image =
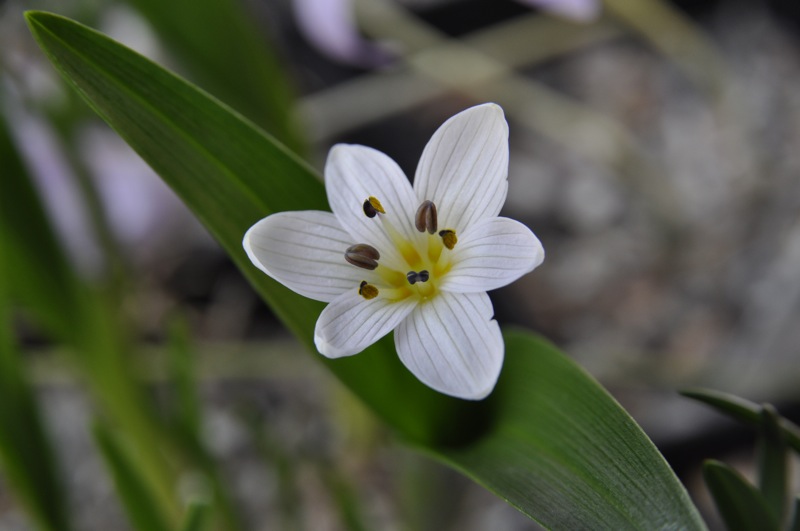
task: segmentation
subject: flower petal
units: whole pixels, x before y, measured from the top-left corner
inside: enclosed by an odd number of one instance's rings
[[[539,240],[525,225],[509,218],[497,217],[482,220],[473,225],[459,237],[459,241],[453,250],[451,258],[453,266],[440,286],[442,290],[461,293],[490,291],[509,284],[540,265],[544,259],[544,250]]]
[[[481,218],[497,216],[505,201],[507,193],[508,155],[508,126],[502,110],[498,105],[489,103],[470,108],[450,118],[436,131],[424,150],[415,177],[414,188],[420,201],[428,199],[436,203],[439,213],[439,228],[452,229],[461,232]]]
[[[334,60],[354,66],[368,68],[380,66],[391,60],[391,54],[380,45],[362,38],[354,20],[354,7],[351,0],[294,0],[292,3],[295,19],[304,37],[320,51]]]
[[[365,146],[338,144],[331,149],[325,168],[325,184],[330,206],[344,228],[360,243],[368,243],[376,247],[382,255],[394,261],[401,259],[381,219],[383,213],[371,219],[364,214],[363,205],[367,198],[374,197],[380,201],[386,212],[384,221],[389,221],[403,237],[412,242],[421,237],[414,227],[412,218],[419,205],[410,183],[400,168],[391,158],[377,150]]]
[[[464,399],[482,399],[492,391],[499,376],[504,354],[504,344],[497,322],[492,319],[493,309],[487,293],[461,294],[442,292],[432,300],[417,307],[406,320],[402,322],[395,332],[395,341],[400,359],[412,373],[424,383],[439,392]]]
[[[251,227],[244,236],[243,245],[253,264],[277,281],[301,295],[324,302],[330,302],[346,290],[357,288],[364,275],[364,271],[346,262],[344,258],[345,251],[353,242],[352,237],[345,231],[332,213],[319,211],[294,211],[274,214],[262,219]]]
[[[516,0],[520,3],[539,8],[572,20],[578,22],[590,22],[599,16],[601,5],[599,0]]]
[[[316,324],[314,341],[319,352],[329,358],[336,358],[357,354],[390,332],[413,310],[417,302],[411,298],[398,302],[393,302],[379,296],[368,301],[358,294],[358,290],[354,288],[343,293],[328,305],[320,315]]]

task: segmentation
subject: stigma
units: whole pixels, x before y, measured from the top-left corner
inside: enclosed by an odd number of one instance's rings
[[[428,281],[430,277],[429,271],[423,270],[419,272],[409,271],[406,276],[409,284],[413,285],[417,282],[423,282],[423,283]]]

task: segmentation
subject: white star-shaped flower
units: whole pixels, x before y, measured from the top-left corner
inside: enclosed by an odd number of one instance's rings
[[[422,153],[413,188],[397,164],[383,153],[365,146],[340,144],[332,147],[325,168],[325,185],[332,213],[319,211],[280,212],[260,220],[246,232],[243,244],[252,262],[269,276],[303,296],[329,303],[316,323],[315,343],[320,353],[332,359],[357,354],[393,330],[397,352],[402,362],[419,380],[439,392],[466,399],[480,399],[492,392],[502,367],[504,344],[487,291],[505,286],[537,267],[544,260],[544,250],[538,239],[524,224],[498,215],[507,197],[508,129],[501,107],[486,103],[466,110],[447,120],[436,132]]]

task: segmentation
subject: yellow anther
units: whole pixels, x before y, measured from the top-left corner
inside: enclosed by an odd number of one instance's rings
[[[366,281],[362,281],[359,288],[359,294],[367,300],[370,300],[376,297],[379,293],[378,289],[375,286],[370,284]]]
[[[369,202],[376,211],[380,213],[385,214],[385,211],[381,204],[379,200],[373,196],[370,196],[368,199]]]
[[[370,196],[364,201],[363,206],[363,210],[366,215],[371,218],[374,218],[378,213],[385,214],[385,211],[381,204],[379,200],[373,196]]]
[[[447,229],[439,232],[439,234],[442,238],[443,243],[446,248],[450,250],[454,248],[457,243],[458,239],[454,230]]]

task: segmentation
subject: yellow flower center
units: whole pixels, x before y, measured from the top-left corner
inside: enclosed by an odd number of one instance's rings
[[[367,244],[357,244],[348,248],[345,254],[346,261],[354,266],[373,271],[372,283],[363,280],[358,287],[359,293],[367,300],[380,296],[393,301],[400,301],[415,296],[422,302],[430,299],[437,294],[440,283],[452,267],[450,252],[457,243],[456,232],[451,229],[438,230],[438,222],[436,206],[429,200],[422,203],[416,214],[415,227],[421,233],[420,237],[409,240],[395,228],[383,206],[377,198],[371,196],[363,202],[363,213],[370,218],[378,218],[394,247],[398,252],[400,259],[381,259],[379,250]]]

